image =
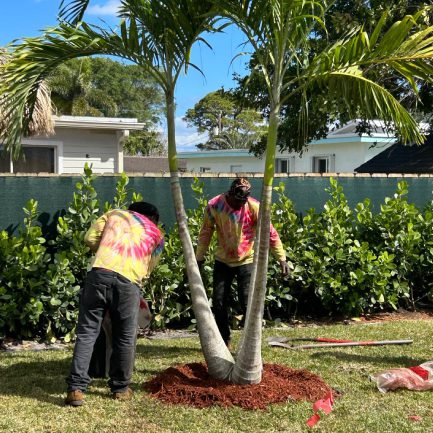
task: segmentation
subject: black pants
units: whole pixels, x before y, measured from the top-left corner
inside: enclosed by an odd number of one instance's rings
[[[237,286],[238,296],[244,317],[245,317],[248,297],[249,286],[252,268],[252,264],[248,264],[235,267],[231,267],[219,261],[215,261],[213,273],[213,296],[212,300],[215,319],[220,332],[226,344],[230,341],[230,307],[232,299],[231,292],[231,288],[235,276],[237,280]]]
[[[112,392],[122,392],[126,390],[131,380],[135,355],[135,350],[139,302],[139,287],[124,277],[114,272],[95,268],[88,273],[80,300],[80,305],[78,321],[76,332],[77,339],[75,345],[71,369],[70,373],[66,381],[68,385],[68,391],[77,390],[85,391],[91,380],[88,373],[89,365],[94,345],[99,334],[102,321],[106,312],[109,311],[112,322],[112,347],[113,351],[110,359],[109,384]]]

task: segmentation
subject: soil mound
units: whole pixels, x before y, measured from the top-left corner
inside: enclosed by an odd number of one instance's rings
[[[149,381],[144,384],[144,389],[154,397],[168,404],[181,404],[201,408],[217,405],[222,407],[239,406],[245,409],[265,409],[269,404],[299,400],[316,401],[325,397],[332,390],[320,377],[306,370],[298,370],[276,364],[264,364],[262,383],[255,385],[238,385],[211,378],[204,363],[191,363],[168,368]]]

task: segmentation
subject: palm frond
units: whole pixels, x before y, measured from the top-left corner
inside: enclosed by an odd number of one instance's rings
[[[19,152],[21,136],[33,132],[36,125],[40,126],[44,123],[40,119],[32,124],[32,117],[43,112],[41,110],[48,105],[47,98],[49,94],[44,82],[49,75],[57,66],[70,59],[98,54],[112,55],[122,57],[137,63],[142,63],[138,53],[128,50],[120,36],[103,31],[99,31],[85,24],[75,27],[63,22],[58,27],[50,29],[41,37],[25,39],[22,43],[12,46],[11,58],[0,67],[1,80],[0,85],[0,110],[4,127],[0,129],[0,140],[8,151]]]
[[[59,11],[59,21],[65,21],[71,24],[76,24],[83,19],[84,14],[89,4],[90,0],[62,0],[60,4]]]
[[[27,120],[23,125],[23,135],[31,136],[32,135],[39,135],[46,136],[54,133],[54,123],[52,117],[52,108],[50,94],[48,87],[45,82],[41,82],[34,94],[34,103],[30,105],[29,104],[22,106],[22,111],[26,114]],[[9,111],[5,109],[6,101],[8,97],[6,93],[0,91],[0,131],[5,131],[9,129],[9,121],[10,115]],[[0,50],[0,83],[4,78],[3,71],[13,57],[4,50]],[[4,133],[0,133],[0,142],[4,141],[1,138]]]

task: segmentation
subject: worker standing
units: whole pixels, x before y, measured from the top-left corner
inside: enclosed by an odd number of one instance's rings
[[[205,210],[203,222],[198,239],[196,254],[198,265],[201,270],[214,230],[216,231],[217,243],[213,273],[213,289],[212,306],[216,322],[223,339],[228,347],[230,347],[230,319],[231,287],[235,277],[237,281],[237,291],[244,317],[245,318],[254,252],[254,243],[258,221],[259,207],[259,202],[250,196],[251,186],[247,178],[236,178],[232,183],[228,192],[218,195],[210,200]],[[270,229],[270,249],[280,264],[282,275],[288,274],[289,270],[284,249],[278,234],[271,224]]]

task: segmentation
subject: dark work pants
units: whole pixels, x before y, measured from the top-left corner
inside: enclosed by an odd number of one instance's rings
[[[71,369],[70,373],[66,381],[68,385],[68,391],[77,390],[85,391],[90,381],[88,371],[94,345],[100,332],[101,324],[105,314],[108,310],[112,323],[112,353],[110,361],[109,379],[108,383],[112,392],[125,392],[131,380],[135,355],[135,350],[139,304],[139,287],[121,275],[111,271],[95,268],[88,273],[80,300],[80,305],[78,321],[76,332],[77,339],[75,345]]]
[[[227,345],[230,340],[230,306],[232,299],[231,293],[233,280],[236,276],[237,282],[237,286],[238,296],[244,317],[245,317],[248,299],[249,286],[252,268],[252,264],[247,264],[235,267],[231,267],[219,261],[215,261],[213,273],[213,295],[212,299],[214,316],[218,327],[224,341]]]

